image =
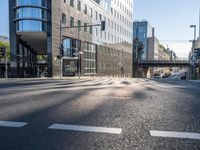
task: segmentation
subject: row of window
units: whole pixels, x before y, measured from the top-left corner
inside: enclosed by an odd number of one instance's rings
[[[115,9],[111,8],[111,14],[116,18],[125,24],[129,27],[132,28],[132,23],[129,21],[127,21],[129,20],[125,18],[127,17],[125,17],[117,11]],[[128,16],[132,18],[132,13],[131,16]]]
[[[31,20],[21,20],[16,22],[16,27],[17,31],[45,31],[46,33],[47,29],[47,24],[46,22]]]
[[[17,9],[16,14],[16,18],[30,18],[43,19],[47,19],[47,11],[39,8],[25,7],[23,8],[21,8]]]
[[[28,5],[40,6],[47,7],[47,0],[17,0],[17,6]]]
[[[126,2],[128,6],[132,8],[133,4],[132,6],[133,3],[131,1],[133,0],[122,0]],[[114,2],[116,5],[122,7],[119,5],[123,5],[121,4],[120,3],[121,0],[114,0]]]
[[[119,38],[118,37],[113,35],[113,34],[106,33],[106,31],[100,32],[102,31],[97,30],[99,29],[95,27],[94,29],[95,29],[94,35],[97,37],[100,37],[105,39],[106,40],[113,42],[118,42],[118,43],[123,41],[124,40],[119,40]],[[116,29],[116,31],[130,38],[132,37],[132,34],[128,31],[120,26],[116,24],[111,23],[111,27],[115,29]],[[76,23],[75,22],[73,17],[70,17],[70,27],[76,26],[74,25],[77,24],[79,31],[81,30],[82,23],[81,23],[80,19],[79,21],[78,19]],[[63,13],[62,16],[62,22],[63,26],[66,26],[67,23],[66,14]],[[85,26],[84,27],[84,32],[88,32],[88,30],[87,23],[82,24]],[[91,25],[89,28],[89,33],[92,34],[93,32],[93,28]]]
[[[83,11],[84,13],[89,15],[92,19],[94,16],[97,21],[99,21],[97,20],[101,21],[103,20],[107,22],[107,27],[112,27],[109,25],[113,24],[117,24],[115,23],[111,20],[110,22],[110,19],[106,19],[105,15],[104,17],[96,11],[92,11],[94,10],[91,8],[88,9],[86,4],[82,5],[84,6]],[[132,29],[132,23],[121,14],[115,10],[116,9],[111,8],[111,14],[116,18],[125,24],[130,28]],[[77,10],[80,11],[81,11],[82,7],[81,1],[79,0],[77,0]],[[75,5],[74,0],[70,0],[70,5],[71,7],[75,7]],[[132,13],[130,12],[131,13],[127,13],[132,19]]]
[[[132,18],[132,14],[130,10],[129,12],[129,9],[122,3],[118,1],[120,0],[115,0],[115,4],[123,11],[126,13],[124,14],[126,14],[130,17]],[[132,7],[132,2],[131,4],[130,0],[126,0],[124,1],[128,3],[126,4],[128,4],[131,9]]]
[[[99,62],[98,65],[98,69],[103,69],[116,70],[120,70],[121,68],[121,64],[120,66],[119,62],[106,63],[107,62]],[[125,64],[125,68],[127,66],[131,66],[131,64]]]
[[[99,51],[98,50],[99,54],[107,56],[113,56],[125,58],[130,58],[133,57],[129,54],[131,53],[122,52],[122,50],[120,51],[121,50],[117,50],[105,47],[102,47]]]
[[[96,50],[97,46],[94,44],[88,43],[84,43],[84,73],[87,74],[96,74]]]

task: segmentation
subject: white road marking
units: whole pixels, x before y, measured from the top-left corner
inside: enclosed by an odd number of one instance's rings
[[[77,131],[93,132],[104,133],[117,134],[121,134],[122,130],[121,128],[111,128],[101,127],[89,126],[73,125],[58,124],[54,124],[49,127],[47,128],[50,129],[66,130]]]
[[[178,86],[178,85],[162,85],[162,84],[152,84],[152,85],[158,86],[158,87],[163,87],[163,88],[182,88],[183,86]],[[151,85],[151,84],[150,84]]]
[[[194,133],[180,132],[175,132],[161,131],[150,131],[151,136],[158,137],[174,138],[178,138],[191,139],[195,139],[200,140],[200,134],[198,133]]]
[[[16,127],[17,128],[22,127],[28,124],[27,122],[22,122],[8,121],[0,121],[0,126],[7,127]]]

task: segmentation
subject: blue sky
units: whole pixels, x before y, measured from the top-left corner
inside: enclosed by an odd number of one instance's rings
[[[9,35],[9,31],[8,16],[8,0],[0,0],[0,19],[1,17],[0,26],[0,35],[4,35],[8,36]]]
[[[188,41],[193,38],[193,30],[189,28],[189,24],[194,24],[199,25],[198,17],[200,5],[200,0],[134,0],[134,20],[140,20],[144,19],[148,20],[155,29],[155,33],[157,38],[165,45],[169,45],[170,48],[175,50],[180,57],[186,57],[190,49],[191,45]],[[0,16],[1,20],[0,25],[0,35],[7,35],[7,37],[9,33],[8,29],[9,27],[8,20],[8,0],[0,0]]]
[[[199,22],[199,16],[200,0],[134,0],[134,20],[140,20],[144,19],[150,21],[150,23],[154,28],[155,26],[155,33],[156,37],[160,40],[160,42],[166,46],[169,45],[169,48],[174,49],[179,57],[187,57],[191,47],[191,43],[187,42],[193,39],[194,35],[193,29],[189,28],[190,24],[196,24],[198,28]],[[197,36],[198,34],[200,32],[197,32]]]

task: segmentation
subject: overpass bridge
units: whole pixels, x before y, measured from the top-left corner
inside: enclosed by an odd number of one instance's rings
[[[191,62],[187,59],[177,59],[175,60],[138,60],[134,62],[133,67],[133,77],[146,77],[147,73],[149,69],[149,68],[154,67],[162,67],[160,68],[167,67],[184,67],[191,68]],[[195,67],[200,67],[200,63],[197,62],[195,63],[194,64]]]
[[[137,64],[138,64],[140,68],[156,67],[188,67],[192,65],[190,64],[189,60],[144,60],[142,61],[138,61]]]

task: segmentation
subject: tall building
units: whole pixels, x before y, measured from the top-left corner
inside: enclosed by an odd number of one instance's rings
[[[136,21],[134,22],[133,23],[133,39],[137,39],[142,42],[144,46],[143,51],[141,57],[142,60],[147,60],[148,58],[148,38],[153,37],[154,37],[154,29],[150,24],[148,21]]]
[[[119,1],[121,0],[9,0],[10,24],[11,64],[11,73],[13,77],[34,76],[32,77],[39,76],[41,72],[47,71],[49,77],[59,77],[61,71],[64,76],[76,76],[79,72],[83,75],[116,76],[120,75],[123,69],[125,74],[130,76],[132,71],[131,67],[132,65],[132,41],[133,1],[129,0]],[[101,26],[96,26],[92,27],[87,25],[96,25],[101,23],[101,21],[106,21],[106,31],[101,31]],[[62,61],[58,60],[60,53],[59,47],[63,47],[63,57]],[[60,35],[60,23],[62,27],[68,27],[61,29],[63,35]],[[60,39],[62,39],[63,46],[60,46]],[[62,65],[62,71],[60,69]]]

